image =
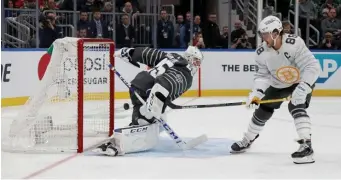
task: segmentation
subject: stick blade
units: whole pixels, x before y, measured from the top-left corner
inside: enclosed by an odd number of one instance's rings
[[[207,141],[208,139],[207,135],[204,134],[200,136],[190,140],[191,141],[186,142],[186,144],[183,149],[184,150],[188,150],[193,148]]]

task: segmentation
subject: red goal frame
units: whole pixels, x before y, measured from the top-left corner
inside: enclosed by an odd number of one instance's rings
[[[78,82],[77,87],[78,91],[77,108],[78,118],[77,116],[78,129],[77,140],[78,146],[77,153],[82,153],[84,150],[83,142],[84,134],[84,123],[83,125],[84,117],[84,83],[83,85],[84,79],[84,47],[83,49],[84,44],[89,43],[94,43],[109,44],[109,54],[110,62],[113,66],[114,64],[114,54],[115,44],[113,40],[109,39],[100,39],[82,38],[77,41],[77,45],[78,67]],[[111,136],[113,134],[114,126],[114,101],[115,97],[114,90],[115,81],[114,74],[110,69],[109,72],[109,108],[109,132],[108,136]]]

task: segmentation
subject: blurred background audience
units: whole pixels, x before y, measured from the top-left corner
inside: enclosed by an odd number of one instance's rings
[[[2,47],[11,48],[48,48],[55,39],[64,37],[95,38],[110,38],[115,40],[117,47],[129,47],[144,46],[162,48],[185,48],[189,45],[195,45],[201,48],[215,49],[213,48],[252,49],[256,47],[257,29],[257,11],[251,7],[257,7],[257,0],[232,0],[232,12],[228,14],[228,8],[221,8],[218,0],[210,0],[194,1],[194,13],[190,13],[190,1],[186,0],[2,0],[3,16]],[[299,22],[298,33],[310,48],[335,50],[341,48],[341,0],[264,0],[263,16],[274,15],[283,20],[283,29],[285,33],[294,33],[295,2],[299,2]],[[231,27],[228,27],[226,18],[231,18]]]

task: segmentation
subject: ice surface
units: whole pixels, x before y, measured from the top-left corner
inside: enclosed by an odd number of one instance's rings
[[[341,135],[341,98],[337,97],[323,98],[314,97],[308,112],[312,119],[313,125],[313,145],[316,163],[304,165],[294,165],[289,155],[297,149],[297,145],[294,141],[297,136],[293,121],[287,109],[287,103],[283,104],[282,108],[276,111],[272,119],[268,121],[264,130],[248,152],[243,154],[233,155],[229,154],[229,148],[233,141],[241,138],[243,133],[247,128],[252,112],[243,107],[229,107],[200,109],[172,110],[168,112],[168,123],[178,134],[186,140],[197,136],[206,133],[210,139],[204,144],[199,146],[195,149],[183,152],[176,147],[166,134],[162,134],[160,144],[152,151],[127,155],[123,157],[111,157],[97,156],[90,152],[75,156],[71,154],[26,154],[2,152],[2,178],[21,178],[29,176],[33,178],[94,178],[98,179],[107,178],[233,178],[341,178],[341,146],[339,142]],[[242,98],[220,98],[186,98],[177,100],[175,104],[201,104],[230,102],[244,99]],[[10,122],[20,108],[2,108],[2,138],[7,133]],[[125,126],[130,120],[129,115],[130,111],[120,110],[115,117],[115,127]],[[57,165],[42,172],[37,172],[56,163]],[[128,101],[118,101],[122,104]]]

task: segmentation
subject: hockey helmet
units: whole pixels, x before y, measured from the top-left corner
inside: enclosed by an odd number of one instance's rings
[[[276,32],[276,30],[279,34],[283,29],[281,20],[275,16],[267,16],[260,22],[258,32],[262,34],[265,33],[269,33]]]

